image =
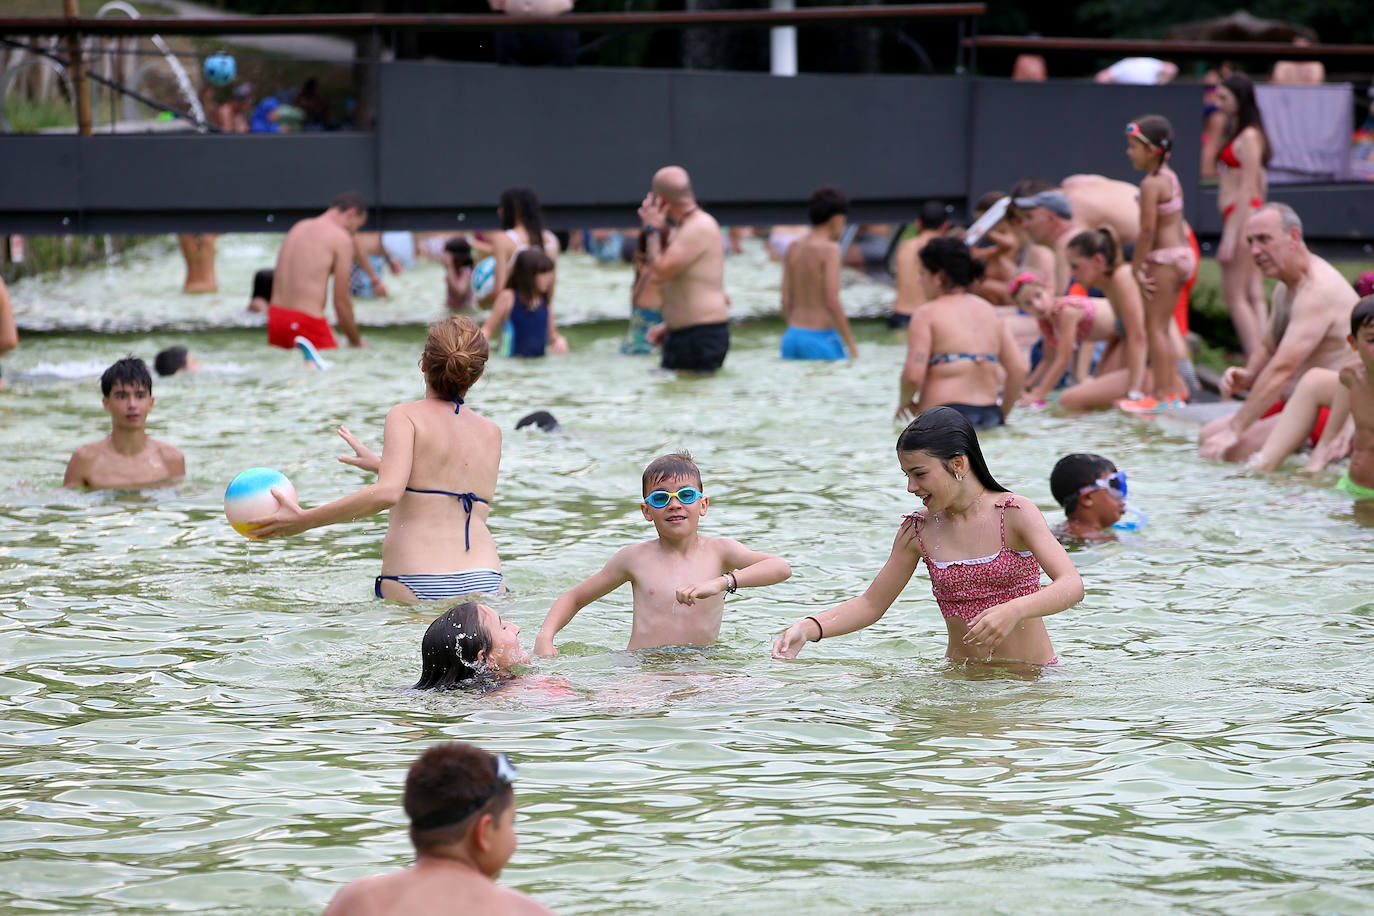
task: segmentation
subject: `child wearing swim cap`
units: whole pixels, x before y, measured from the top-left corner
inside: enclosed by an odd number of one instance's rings
[[[697,529],[709,506],[699,469],[686,451],[664,455],[650,463],[642,475],[641,515],[655,526],[657,538],[618,550],[603,569],[560,596],[546,616],[534,645],[536,655],[557,655],[553,639],[582,608],[624,584],[633,584],[633,617],[629,649],[674,645],[709,645],[717,639],[723,615],[724,595],[740,588],[768,586],[788,579],[791,567],[779,557],[752,550],[731,539],[701,536]]]
[[[1051,492],[1057,503],[1064,509],[1066,518],[1054,531],[1063,539],[1082,541],[1113,540],[1112,526],[1118,523],[1124,513],[1127,488],[1125,472],[1119,471],[1111,461],[1100,455],[1089,453],[1076,453],[1062,457],[1056,464],[1050,476]]]
[[[930,573],[933,594],[947,627],[947,660],[960,663],[1002,662],[1045,667],[1059,663],[1042,619],[1082,601],[1083,581],[1034,502],[1010,492],[990,475],[972,424],[955,409],[941,405],[924,411],[901,433],[896,447],[898,463],[907,479],[907,491],[920,499],[926,509],[903,517],[887,562],[864,593],[822,613],[803,617],[778,637],[772,650],[775,658],[794,658],[805,644],[863,629],[879,620],[900,595],[923,558]],[[1041,588],[1042,570],[1052,581]]]

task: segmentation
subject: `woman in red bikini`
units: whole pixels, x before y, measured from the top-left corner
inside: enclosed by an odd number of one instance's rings
[[[1034,502],[1006,491],[988,472],[973,426],[956,410],[942,406],[926,410],[902,431],[896,453],[910,492],[920,498],[926,510],[905,516],[886,564],[863,595],[794,623],[774,642],[774,657],[795,658],[804,643],[852,632],[877,622],[897,599],[923,557],[931,577],[933,593],[948,631],[947,657],[954,662],[1011,662],[1044,667],[1058,662],[1042,619],[1081,602],[1084,593],[1081,577]],[[1042,570],[1053,580],[1046,588],[1040,585]]]
[[[1221,269],[1223,294],[1242,347],[1247,358],[1259,347],[1267,326],[1267,309],[1260,275],[1244,242],[1245,225],[1251,214],[1265,202],[1267,183],[1265,168],[1271,159],[1271,150],[1255,98],[1253,84],[1247,76],[1232,73],[1223,78],[1216,91],[1216,103],[1228,118],[1227,141],[1218,154],[1219,170],[1218,205],[1222,215],[1223,229],[1217,256]]]

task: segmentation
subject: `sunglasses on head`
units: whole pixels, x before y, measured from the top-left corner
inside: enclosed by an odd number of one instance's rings
[[[1119,470],[1106,477],[1096,480],[1090,485],[1082,487],[1078,492],[1079,496],[1098,489],[1108,489],[1116,491],[1123,500],[1127,497],[1128,489],[1126,472]]]
[[[675,496],[682,505],[691,505],[704,495],[701,490],[693,486],[686,486],[674,491],[668,491],[664,489],[658,489],[651,492],[644,498],[644,502],[654,508],[659,509],[665,508]]]
[[[463,803],[436,810],[420,817],[412,818],[411,829],[421,831],[457,824],[485,806],[505,788],[512,785],[518,774],[517,770],[505,754],[494,754],[496,782],[489,792]]]

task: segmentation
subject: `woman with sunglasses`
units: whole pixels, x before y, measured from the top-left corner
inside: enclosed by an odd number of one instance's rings
[[[822,613],[801,618],[778,637],[773,648],[774,657],[794,658],[805,643],[857,631],[878,621],[901,594],[922,558],[928,567],[935,599],[948,628],[947,659],[955,663],[1006,662],[1045,666],[1059,662],[1042,620],[1083,600],[1083,584],[1076,569],[1033,501],[1009,492],[994,479],[986,465],[973,426],[960,413],[946,406],[923,411],[903,432],[897,441],[897,458],[907,481],[907,491],[921,499],[926,511],[905,516],[886,563],[865,593]],[[1042,570],[1052,579],[1049,586],[1041,588]]]
[[[404,602],[451,599],[479,593],[496,594],[503,590],[499,556],[486,522],[494,493],[501,451],[501,432],[497,425],[464,405],[464,397],[483,374],[490,350],[480,328],[467,316],[452,316],[432,325],[419,365],[426,380],[426,397],[395,406],[386,414],[383,450],[380,458],[345,429],[338,431],[356,453],[338,460],[378,474],[375,482],[332,502],[306,510],[276,489],[279,508],[273,516],[255,520],[254,538],[279,537],[391,510],[382,550],[382,568],[373,585],[376,597]]]

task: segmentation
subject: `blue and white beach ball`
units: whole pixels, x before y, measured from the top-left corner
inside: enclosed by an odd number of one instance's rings
[[[237,70],[235,57],[222,52],[211,55],[203,61],[203,73],[205,78],[212,86],[225,86],[235,79]]]
[[[269,516],[276,512],[279,504],[271,491],[275,488],[296,501],[296,489],[285,475],[274,469],[262,467],[253,467],[241,472],[231,481],[225,492],[225,515],[234,529],[245,536],[251,536],[251,532],[256,526],[247,524],[251,519]]]
[[[494,286],[496,261],[494,256],[488,256],[477,263],[473,269],[472,278],[472,284],[475,295],[479,300],[485,298],[491,293]]]

